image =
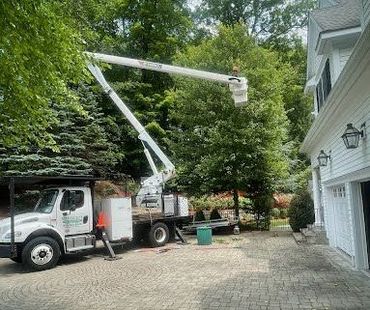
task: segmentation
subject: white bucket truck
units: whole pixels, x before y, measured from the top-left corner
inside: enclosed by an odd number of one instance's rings
[[[163,195],[160,216],[154,217],[150,216],[135,218],[132,211],[133,206],[131,197],[121,198],[108,198],[97,201],[93,200],[94,182],[82,177],[70,177],[70,183],[79,184],[79,186],[71,185],[51,186],[41,191],[40,198],[32,211],[13,216],[14,226],[14,233],[12,234],[11,225],[12,217],[0,220],[0,257],[7,257],[17,262],[22,262],[35,270],[42,270],[54,267],[63,254],[85,253],[96,247],[96,241],[103,238],[103,234],[106,235],[106,242],[122,244],[135,238],[139,239],[146,238],[153,247],[166,245],[174,228],[189,221],[186,197],[172,195]],[[39,182],[55,184],[64,179],[43,177],[38,177]],[[13,186],[24,179],[12,178]]]
[[[161,216],[153,218],[150,213],[148,218],[132,218],[130,198],[102,200],[97,207],[98,214],[101,210],[106,223],[102,224],[94,211],[93,204],[92,186],[73,187],[69,186],[49,188],[43,191],[40,200],[32,212],[23,214],[15,215],[14,208],[14,178],[10,178],[10,194],[11,198],[10,218],[0,221],[0,257],[8,257],[15,261],[24,263],[37,270],[47,269],[55,266],[61,255],[89,250],[95,248],[97,238],[102,237],[113,258],[114,254],[109,245],[109,241],[125,241],[130,240],[137,235],[146,235],[153,246],[162,246],[169,240],[169,230],[181,224],[188,216],[187,198],[171,195],[162,195],[163,187],[166,182],[175,176],[175,166],[155,142],[134,115],[107,82],[96,62],[103,62],[135,68],[182,75],[228,84],[230,88],[236,106],[240,107],[247,102],[247,79],[237,76],[237,71],[230,75],[226,75],[134,59],[95,53],[88,53],[92,62],[87,65],[90,71],[97,81],[138,133],[138,137],[144,146],[144,152],[147,158],[153,174],[142,182],[141,187],[135,200],[135,206],[149,206],[161,209]],[[158,170],[152,157],[151,151],[160,160],[162,168]]]

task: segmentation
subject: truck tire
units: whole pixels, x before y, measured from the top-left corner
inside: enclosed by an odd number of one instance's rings
[[[149,232],[149,240],[152,247],[158,247],[163,246],[168,242],[169,238],[169,230],[166,224],[165,224],[161,222],[156,222],[151,228]]]
[[[53,239],[49,237],[43,236],[42,237],[38,237],[28,242],[25,246],[22,252],[22,259],[23,263],[33,270],[38,271],[49,269],[55,267],[60,257],[61,253],[60,248],[57,242]]]

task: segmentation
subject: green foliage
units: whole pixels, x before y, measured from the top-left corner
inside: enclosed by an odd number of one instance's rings
[[[183,0],[163,0],[159,1],[145,0],[138,1],[136,0],[125,0],[120,3],[117,15],[120,18],[123,25],[122,33],[123,37],[127,43],[127,49],[128,55],[133,55],[140,58],[165,61],[170,61],[172,57],[176,52],[186,41],[189,34],[188,30],[191,25],[191,21],[189,17],[189,12],[187,6],[187,2]],[[151,74],[151,72],[145,72],[144,74]]]
[[[271,211],[271,216],[275,218],[278,218],[280,215],[280,210],[277,208],[272,208]]]
[[[202,193],[239,190],[245,190],[249,193],[270,192],[278,179],[285,176],[287,169],[287,162],[282,153],[282,144],[286,136],[287,122],[283,106],[281,89],[284,75],[290,72],[278,60],[275,54],[257,46],[251,38],[245,35],[245,26],[238,25],[233,28],[221,27],[217,36],[195,47],[189,47],[186,52],[178,55],[177,62],[182,65],[219,72],[229,72],[235,63],[240,66],[242,76],[246,76],[249,81],[249,102],[245,107],[235,108],[228,88],[215,83],[180,78],[176,80],[175,107],[170,115],[174,124],[172,149],[177,161],[180,188],[193,193]]]
[[[283,181],[278,187],[279,190],[285,192],[295,192],[302,187],[301,183],[309,166],[309,162],[305,155],[299,153],[299,148],[311,124],[311,120],[312,102],[311,98],[304,94],[304,89],[306,77],[306,48],[303,43],[301,38],[295,36],[288,38],[281,38],[265,45],[277,52],[280,60],[291,68],[290,74],[286,75],[283,85],[283,97],[284,105],[289,122],[288,131],[288,138],[285,143],[284,148],[285,155],[289,160],[289,175],[288,179]]]
[[[279,209],[280,212],[279,217],[283,219],[287,218],[288,216],[288,210],[290,209]]]
[[[258,37],[264,41],[271,41],[291,33],[298,28],[304,27],[307,23],[307,14],[308,10],[314,7],[315,1],[313,0],[306,1],[306,0],[293,1],[277,0],[272,1],[260,0],[203,0],[198,8],[198,14],[209,28],[209,24],[216,24],[220,22],[225,25],[232,26],[238,23],[242,22],[248,26],[248,33]]]
[[[198,195],[213,192],[243,190],[254,196],[278,189],[291,191],[305,187],[307,176],[307,159],[298,154],[298,147],[310,124],[311,101],[302,94],[305,77],[305,49],[301,41],[287,34],[295,27],[305,23],[304,9],[313,2],[203,0],[203,11],[191,16],[186,0],[162,1],[106,0],[20,1],[10,0],[0,3],[0,153],[1,174],[96,174],[107,176],[113,173],[126,173],[137,179],[150,171],[135,132],[107,96],[92,90],[82,82],[88,80],[84,50],[103,52],[169,63],[174,59],[178,64],[218,72],[229,73],[234,65],[241,67],[241,74],[249,79],[249,105],[240,109],[234,108],[228,88],[215,83],[182,78],[173,79],[166,74],[113,67],[105,72],[109,81],[148,131],[178,167],[178,188]],[[208,209],[232,207],[234,203],[231,198],[221,202],[211,197],[198,202]],[[212,26],[221,22],[234,28],[221,27],[217,35]],[[239,197],[240,207],[249,206],[249,201]],[[263,43],[263,47],[256,44],[254,38]],[[207,23],[212,27],[195,27]],[[248,27],[239,25],[242,20]]]
[[[189,199],[189,203],[192,208],[196,210],[207,210],[220,209],[218,210],[227,209],[232,209],[234,203],[232,197],[228,196],[216,195],[209,196],[203,195],[205,196],[195,197],[190,197]],[[249,206],[250,206],[250,200],[247,198],[241,197],[239,198],[240,206],[241,208],[245,208]]]
[[[309,224],[313,224],[315,220],[314,207],[312,199],[308,191],[302,191],[296,195],[293,199],[290,206],[288,214],[289,218],[289,222],[294,232],[298,232],[301,228],[305,228]]]
[[[68,13],[69,9],[65,2],[40,0],[30,1],[17,1],[12,0],[0,2],[0,116],[0,146],[11,147],[23,144],[35,143],[42,147],[47,146],[55,151],[58,147],[50,132],[45,131],[56,123],[56,118],[50,107],[50,101],[62,101],[66,104],[75,108],[79,108],[75,94],[67,87],[71,83],[77,83],[87,78],[86,60],[83,52],[83,42],[82,37]]]
[[[256,223],[256,228],[259,229],[268,230],[270,225],[271,213],[272,208],[273,204],[273,200],[271,196],[272,195],[265,194],[254,197],[252,207],[252,212],[254,215]]]
[[[83,112],[78,111],[64,104],[52,104],[52,112],[55,118],[59,120],[57,124],[52,128],[47,130],[58,146],[58,150],[41,149],[31,145],[21,148],[5,149],[0,153],[1,175],[88,175],[93,174],[103,176],[107,176],[113,173],[118,160],[123,156],[114,144],[110,142],[104,128],[109,120],[102,113],[95,99],[94,93],[85,85],[81,85],[75,91],[81,98],[80,102]]]
[[[131,57],[157,61],[165,63],[170,63],[174,54],[185,46],[189,36],[189,29],[192,23],[189,14],[186,1],[180,0],[172,1],[168,0],[160,1],[143,0],[143,1],[123,0],[116,3],[113,15],[118,22],[114,39],[117,45],[112,45],[113,53]],[[166,90],[174,85],[170,75],[145,70],[125,69],[121,67],[114,68],[104,73],[118,94],[161,147],[167,154],[169,121],[168,114],[173,105],[173,100],[166,95]],[[121,162],[121,171],[130,175],[137,179],[151,173],[138,138],[138,134],[117,111],[110,99],[103,97],[104,111],[118,124],[119,132],[117,142],[125,152],[125,157]]]

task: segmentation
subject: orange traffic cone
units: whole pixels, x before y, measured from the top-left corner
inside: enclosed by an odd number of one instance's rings
[[[105,216],[102,210],[98,215],[98,219],[97,222],[96,227],[100,229],[104,229],[106,227],[106,223]]]

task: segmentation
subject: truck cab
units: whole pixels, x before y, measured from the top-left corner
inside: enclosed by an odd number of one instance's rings
[[[89,187],[77,186],[75,187],[64,187],[50,188],[46,189],[41,192],[40,198],[32,211],[15,215],[14,220],[14,239],[17,250],[17,256],[12,259],[18,262],[24,262],[35,269],[46,269],[55,266],[60,256],[65,253],[86,250],[95,246],[95,236],[93,232],[94,221],[91,191]],[[10,218],[0,220],[0,249],[3,248],[0,254],[6,252],[10,245],[11,235]]]

